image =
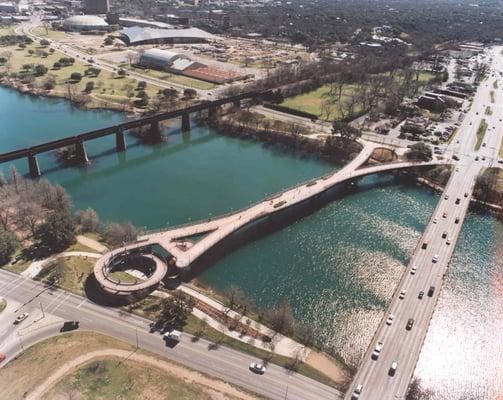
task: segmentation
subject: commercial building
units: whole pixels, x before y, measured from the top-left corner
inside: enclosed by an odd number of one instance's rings
[[[85,9],[88,14],[105,14],[109,12],[110,11],[109,2],[108,0],[85,0]]]
[[[108,24],[103,18],[93,15],[75,15],[77,16],[72,16],[66,19],[62,22],[62,29],[70,31],[106,31],[110,28]]]
[[[152,44],[158,44],[167,43],[171,44],[176,43],[201,43],[219,39],[219,37],[197,28],[177,29],[162,29],[134,26],[135,27],[126,28],[120,31],[121,39],[129,46],[133,45]]]
[[[169,71],[177,73],[181,72],[190,66],[198,63],[194,62],[187,57],[178,53],[166,50],[156,49],[150,49],[141,54],[138,64],[144,67],[152,68],[160,70]]]

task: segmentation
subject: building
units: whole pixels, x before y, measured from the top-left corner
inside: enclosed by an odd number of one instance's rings
[[[77,16],[72,16],[66,19],[62,22],[62,29],[69,31],[107,31],[111,28],[106,21],[102,18],[94,15],[75,15]]]
[[[182,72],[185,69],[192,65],[197,64],[184,55],[172,51],[157,49],[150,49],[141,54],[138,64],[145,67],[178,73]]]
[[[170,44],[179,43],[201,43],[219,39],[219,37],[197,28],[175,29],[162,29],[133,26],[135,27],[126,28],[120,31],[121,39],[129,46],[147,44],[159,44],[166,43]]]
[[[147,27],[163,29],[169,29],[173,28],[173,26],[169,24],[162,22],[145,20],[132,18],[126,18],[120,17],[118,20],[118,24],[125,27],[132,27],[136,26],[141,27]]]
[[[110,11],[109,2],[108,0],[85,0],[85,4],[84,8],[88,14],[105,14],[109,12]]]

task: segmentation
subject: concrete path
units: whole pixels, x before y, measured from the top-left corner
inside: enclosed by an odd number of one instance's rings
[[[57,259],[63,257],[85,257],[97,259],[101,258],[101,254],[93,253],[89,252],[75,251],[65,252],[50,257],[42,260],[33,261],[28,268],[21,273],[21,275],[27,277],[31,278],[35,278],[41,271],[44,266]]]
[[[76,238],[79,243],[88,247],[95,250],[100,253],[104,253],[108,251],[108,248],[104,245],[96,240],[83,235],[77,235]]]

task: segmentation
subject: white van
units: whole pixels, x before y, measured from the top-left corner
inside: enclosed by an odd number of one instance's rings
[[[177,330],[173,330],[164,334],[164,340],[174,341],[178,342],[180,341],[183,333]]]

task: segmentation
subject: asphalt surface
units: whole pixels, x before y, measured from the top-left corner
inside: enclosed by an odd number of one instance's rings
[[[0,352],[7,354],[7,360],[3,362],[2,366],[24,349],[39,341],[58,334],[63,322],[67,320],[80,320],[80,330],[90,330],[102,333],[138,346],[143,349],[175,361],[186,366],[237,385],[245,389],[272,399],[284,400],[329,399],[342,399],[343,394],[332,388],[296,373],[290,373],[282,367],[269,364],[265,375],[257,375],[248,370],[250,362],[261,360],[224,346],[212,350],[211,342],[201,339],[194,342],[192,336],[185,334],[179,344],[172,348],[166,346],[159,333],[149,333],[149,321],[140,317],[111,308],[99,306],[84,298],[59,289],[49,289],[40,283],[4,270],[0,270],[0,296],[7,299],[9,306],[0,316]],[[18,325],[12,324],[16,316],[23,312],[29,312],[30,316]]]
[[[385,314],[363,359],[360,367],[345,397],[350,400],[357,385],[363,385],[359,400],[404,399],[418,359],[454,249],[470,204],[473,188],[477,177],[484,167],[502,165],[498,163],[498,153],[503,133],[492,128],[500,125],[503,118],[503,108],[495,106],[503,94],[500,83],[498,90],[493,88],[493,81],[499,78],[499,70],[503,71],[503,58],[499,48],[490,52],[494,57],[489,76],[479,87],[471,107],[461,125],[457,136],[446,153],[449,157],[456,153],[460,159],[415,250]],[[475,151],[476,133],[483,117],[487,121],[489,128],[479,151]],[[372,354],[378,342],[384,343],[377,359],[373,358]],[[490,103],[490,90],[496,91],[496,103]],[[485,115],[486,106],[491,106],[493,115]],[[412,327],[407,330],[406,325],[411,317],[414,321]],[[390,313],[394,316],[391,326],[386,323]],[[394,360],[398,365],[395,373],[390,369]],[[405,295],[402,300],[399,293],[405,289]],[[429,296],[430,287],[434,288],[433,295]],[[421,300],[418,296],[421,291],[425,292]],[[413,267],[417,268],[415,274],[411,271]],[[438,256],[438,262],[432,259]]]

